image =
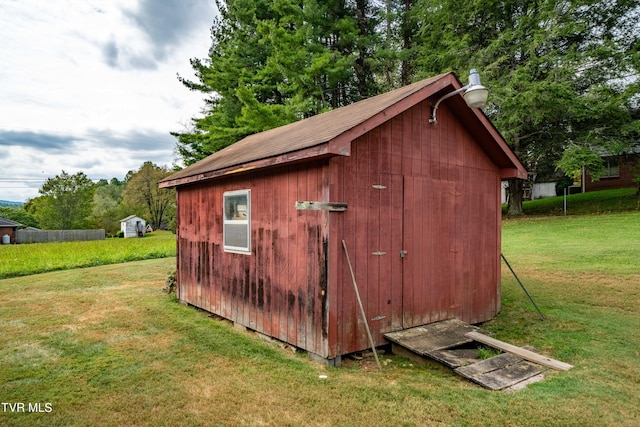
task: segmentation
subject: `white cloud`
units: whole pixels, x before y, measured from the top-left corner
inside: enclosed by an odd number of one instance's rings
[[[64,170],[70,174],[82,170],[91,178],[123,178],[128,170],[137,169],[146,160],[169,165],[174,159],[175,140],[168,133],[181,130],[190,118],[198,114],[203,104],[200,94],[190,92],[177,81],[176,73],[188,77],[192,76],[189,59],[193,57],[205,57],[211,42],[209,30],[216,12],[213,0],[140,0],[137,4],[127,0],[97,1],[70,0],[19,0],[0,3],[0,154],[0,199],[23,201],[36,195],[27,179],[41,179],[43,169],[47,177],[52,177]],[[29,190],[22,190],[18,184],[1,180],[10,177],[23,178]]]

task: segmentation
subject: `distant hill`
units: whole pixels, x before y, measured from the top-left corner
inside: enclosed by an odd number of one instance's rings
[[[0,207],[10,208],[17,209],[21,207],[24,203],[20,202],[16,202],[3,200],[0,200]]]

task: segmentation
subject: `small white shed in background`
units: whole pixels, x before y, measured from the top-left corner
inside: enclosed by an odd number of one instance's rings
[[[146,221],[138,216],[132,215],[121,220],[121,230],[124,234],[124,238],[135,237],[144,237],[146,233]]]

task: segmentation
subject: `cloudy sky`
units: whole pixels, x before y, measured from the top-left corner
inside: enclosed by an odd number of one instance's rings
[[[215,0],[0,0],[0,200],[23,201],[36,196],[44,181],[64,171],[71,174],[82,171],[91,179],[123,179],[128,171],[137,169],[146,161],[169,166],[176,161],[175,140],[168,132],[184,130],[191,118],[198,115],[203,105],[201,94],[191,92],[178,82],[176,75],[193,78],[189,58],[205,58],[211,42],[209,31],[216,13]]]

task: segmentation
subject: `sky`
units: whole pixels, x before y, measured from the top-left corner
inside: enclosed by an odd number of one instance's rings
[[[38,190],[47,179],[65,172],[71,174],[82,172],[93,180],[116,178],[122,180],[129,170],[138,170],[146,160],[167,167],[180,162],[175,150],[176,141],[169,132],[186,130],[193,117],[199,116],[204,104],[202,94],[190,91],[178,81],[177,75],[189,79],[195,78],[189,60],[193,58],[205,58],[211,43],[210,29],[217,12],[214,0],[0,0],[0,200],[23,202],[38,195]]]

